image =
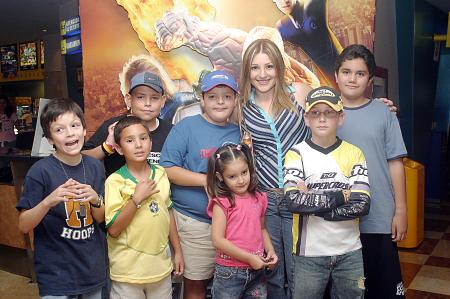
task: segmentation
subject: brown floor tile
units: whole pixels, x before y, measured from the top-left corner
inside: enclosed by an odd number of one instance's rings
[[[419,290],[433,293],[450,295],[450,268],[439,267],[433,266],[423,265],[412,281],[409,285],[409,289]]]
[[[429,255],[422,254],[418,254],[414,252],[406,252],[402,250],[399,250],[399,257],[401,262],[408,263],[417,264],[421,265],[425,264],[426,260],[428,259]]]
[[[432,293],[423,291],[408,289],[406,292],[406,298],[409,299],[450,299],[450,296],[448,295]]]
[[[441,239],[443,237],[444,233],[444,232],[427,231],[424,231],[424,236],[425,238],[436,239]]]
[[[38,299],[38,286],[34,283],[30,283],[29,278],[17,275],[0,270],[0,299]]]
[[[439,257],[435,256],[430,256],[425,263],[425,265],[450,268],[450,258]]]
[[[450,221],[444,220],[426,219],[425,218],[424,223],[425,230],[434,231],[443,232],[447,230],[450,223]]]
[[[422,266],[423,265],[418,264],[403,262],[400,263],[401,269],[404,286],[406,288],[408,288],[410,284]]]
[[[441,240],[435,239],[431,239],[425,238],[423,242],[416,248],[410,249],[401,249],[401,251],[407,252],[411,252],[421,254],[428,254],[428,255],[432,253],[435,247],[438,243]]]
[[[439,240],[438,244],[435,246],[433,252],[430,254],[433,256],[437,256],[441,257],[450,258],[450,240],[446,240],[442,239],[443,240]]]

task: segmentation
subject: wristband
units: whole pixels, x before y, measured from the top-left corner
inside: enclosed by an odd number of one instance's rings
[[[105,142],[103,142],[102,145],[102,149],[105,155],[108,156],[114,153],[114,148],[112,148]]]

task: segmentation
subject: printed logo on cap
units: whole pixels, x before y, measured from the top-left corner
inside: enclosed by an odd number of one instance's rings
[[[331,91],[332,90],[326,89],[320,89],[316,91],[309,97],[312,99],[320,97],[336,97],[336,94]]]

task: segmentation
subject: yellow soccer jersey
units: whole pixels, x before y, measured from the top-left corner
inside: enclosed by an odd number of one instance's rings
[[[327,256],[340,255],[361,248],[360,235],[357,218],[364,215],[368,214],[370,198],[366,161],[360,149],[338,138],[334,145],[325,149],[315,144],[310,140],[303,141],[292,148],[285,157],[285,174],[284,185],[286,197],[290,211],[293,212],[293,254],[307,256]],[[304,183],[308,190],[307,192],[299,191],[298,182]]]
[[[137,210],[133,219],[126,229],[116,238],[108,235],[108,249],[111,280],[130,283],[150,283],[159,281],[171,273],[172,265],[169,246],[169,228],[170,224],[169,209],[173,206],[170,197],[170,184],[164,168],[152,164],[152,179],[156,181],[159,192],[144,200],[141,204],[141,208]],[[105,183],[105,218],[107,227],[111,226],[134,192],[137,182],[125,165],[108,177]]]

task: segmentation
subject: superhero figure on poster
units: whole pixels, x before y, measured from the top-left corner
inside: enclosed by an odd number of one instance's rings
[[[290,56],[285,52],[282,39],[278,31],[274,28],[262,26],[256,26],[248,32],[234,28],[229,28],[217,22],[210,22],[202,21],[197,17],[189,15],[183,12],[169,11],[159,20],[155,23],[156,38],[156,42],[159,49],[163,51],[169,51],[182,46],[187,46],[200,54],[208,57],[214,69],[220,69],[228,72],[239,78],[243,49],[245,45],[256,39],[265,38],[272,40],[279,48],[282,53],[286,66],[286,72],[285,77],[288,82],[302,82],[314,88],[320,85],[319,80],[315,74],[309,70],[306,66]]]
[[[334,69],[334,62],[342,50],[341,45],[327,24],[327,0],[273,0],[279,10],[286,14],[277,22],[276,26],[284,41],[287,41],[301,48],[320,68],[325,73],[327,77],[333,77]]]

